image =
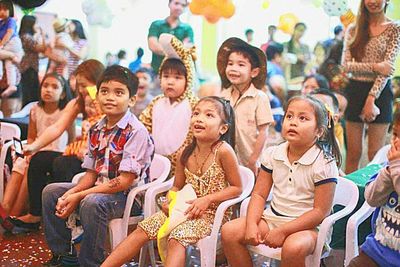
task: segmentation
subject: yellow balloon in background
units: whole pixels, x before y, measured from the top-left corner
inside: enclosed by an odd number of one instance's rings
[[[351,9],[348,9],[344,14],[340,16],[340,20],[341,22],[344,26],[345,27],[349,26],[351,23],[355,22],[356,18],[355,14],[353,13]]]
[[[298,17],[292,13],[288,13],[281,15],[279,19],[279,23],[277,27],[279,29],[288,34],[292,34],[295,26],[299,21]]]
[[[264,0],[266,1],[263,1],[262,5],[262,9],[264,9],[264,10],[269,8],[270,5],[270,1],[268,0]]]

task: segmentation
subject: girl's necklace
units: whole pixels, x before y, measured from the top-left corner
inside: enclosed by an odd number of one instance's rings
[[[202,170],[205,164],[212,152],[212,149],[210,149],[210,150],[206,157],[202,163],[200,167],[199,166],[198,162],[197,153],[193,153],[194,157],[197,170],[196,173],[197,175],[201,175],[202,174]]]

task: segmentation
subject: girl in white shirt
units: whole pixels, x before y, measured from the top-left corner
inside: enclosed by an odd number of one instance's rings
[[[298,96],[289,100],[282,127],[282,135],[286,142],[274,147],[270,147],[264,151],[261,170],[251,197],[247,217],[234,220],[224,225],[222,229],[222,240],[225,253],[231,266],[252,266],[251,258],[246,246],[264,244],[272,248],[282,247],[281,266],[304,266],[306,257],[312,253],[316,244],[318,232],[317,228],[322,221],[331,211],[338,174],[338,166],[341,162],[341,158],[334,134],[334,127],[333,114],[318,100],[310,96]],[[264,211],[265,202],[273,188],[271,205]]]

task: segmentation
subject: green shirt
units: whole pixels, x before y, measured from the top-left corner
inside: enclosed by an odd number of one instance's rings
[[[169,24],[166,19],[162,20],[157,20],[152,23],[149,29],[148,37],[159,37],[163,33],[169,33],[173,35],[178,39],[182,41],[187,37],[193,44],[193,31],[190,25],[185,23],[180,22],[175,28],[171,28]],[[156,74],[158,73],[161,63],[164,57],[156,54],[152,52],[152,57],[151,66]]]

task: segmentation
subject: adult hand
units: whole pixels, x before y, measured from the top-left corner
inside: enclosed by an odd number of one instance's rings
[[[280,228],[276,228],[271,230],[265,235],[264,241],[263,243],[268,246],[274,248],[282,247],[284,242],[286,238],[286,235]]]
[[[382,75],[387,76],[391,76],[394,72],[394,65],[390,63],[387,61],[382,61],[384,62],[376,63],[374,64],[373,69],[376,72]]]
[[[256,246],[264,242],[264,241],[262,238],[261,234],[258,229],[258,226],[255,224],[251,225],[246,226],[245,239],[246,244],[253,245],[251,246]]]
[[[380,109],[374,104],[375,99],[374,97],[369,95],[367,98],[361,113],[360,116],[360,117],[364,122],[369,123],[375,120],[376,118],[380,113]]]
[[[192,205],[185,211],[185,214],[187,214],[189,219],[195,219],[201,217],[206,210],[209,206],[211,203],[211,199],[210,201],[209,196],[206,196],[185,202]]]

